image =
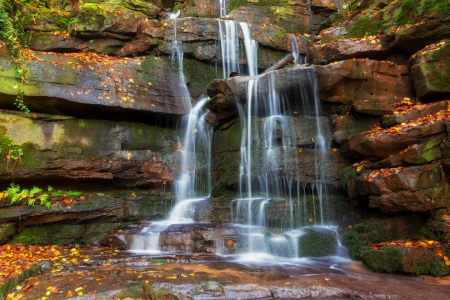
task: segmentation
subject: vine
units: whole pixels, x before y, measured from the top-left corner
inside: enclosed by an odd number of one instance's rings
[[[24,104],[23,99],[24,94],[23,87],[25,80],[25,73],[24,64],[25,60],[23,56],[21,44],[20,42],[24,33],[22,26],[20,24],[19,19],[20,9],[16,9],[15,21],[11,18],[12,13],[8,13],[7,6],[13,11],[15,6],[14,2],[8,4],[9,0],[0,0],[0,38],[5,40],[7,46],[11,54],[14,66],[15,66],[15,77],[18,81],[18,84],[12,87],[17,90],[17,96],[14,103],[18,109],[28,113],[30,112],[27,106]]]

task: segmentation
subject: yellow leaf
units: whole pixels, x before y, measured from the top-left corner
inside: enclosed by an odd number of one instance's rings
[[[78,295],[81,296],[84,294],[82,292],[78,292]]]
[[[147,84],[152,85],[152,83],[150,82]]]
[[[86,262],[90,260],[91,259],[87,258],[83,260]]]

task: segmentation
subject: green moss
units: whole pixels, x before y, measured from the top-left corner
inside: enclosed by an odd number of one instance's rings
[[[375,20],[369,17],[365,17],[357,20],[352,28],[348,30],[348,35],[347,33],[346,37],[351,38],[356,38],[360,37],[376,35],[378,34],[378,30],[383,30],[384,28],[384,21],[381,17]]]
[[[396,238],[399,236],[390,236],[385,227],[381,223],[376,220],[372,220],[367,223],[362,223],[354,225],[353,228],[345,230],[342,237],[342,244],[346,247],[351,258],[358,260],[362,259],[362,254],[365,247],[372,244],[388,241]]]
[[[51,226],[46,225],[42,226],[37,226],[27,227],[23,228],[17,236],[12,239],[11,244],[22,244],[26,246],[38,244],[39,245],[60,245],[61,241],[54,236],[59,230],[58,226],[53,227]]]
[[[236,9],[240,8],[240,7],[245,5],[246,4],[246,0],[231,0],[230,4],[229,13]]]
[[[338,245],[337,240],[335,233],[331,232],[319,232],[306,229],[307,233],[299,238],[299,256],[304,257],[315,257],[330,256],[335,254]]]
[[[381,250],[372,250],[364,251],[361,256],[361,260],[366,267],[374,271],[379,272],[394,273],[403,271],[402,258],[403,260],[403,253],[401,249],[394,247],[387,246],[383,246]]]

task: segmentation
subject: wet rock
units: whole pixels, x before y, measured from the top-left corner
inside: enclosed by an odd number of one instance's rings
[[[254,284],[243,284],[239,285],[227,285],[223,287],[224,292],[227,299],[235,299],[239,298],[244,299],[254,299],[270,297],[271,293],[269,289],[265,286]]]
[[[442,276],[450,274],[450,267],[446,265],[444,257],[450,255],[450,246],[446,244],[438,246],[430,247],[404,248],[402,247],[384,246],[379,250],[368,250],[363,252],[362,259],[363,264],[370,269],[379,272],[395,273],[398,272],[411,273],[414,275],[427,275]]]
[[[379,114],[387,109],[387,105],[403,100],[404,97],[413,97],[413,88],[410,82],[409,71],[407,66],[399,66],[389,62],[368,60],[348,60],[325,66],[315,66],[321,99],[334,103],[353,104],[360,100],[367,100],[377,106],[372,107],[371,112],[375,111]],[[377,111],[381,108],[380,112]]]
[[[418,97],[422,99],[433,100],[447,99],[450,95],[450,56],[449,52],[450,46],[450,40],[445,40],[435,46],[429,46],[429,48],[424,49],[424,53],[419,52],[413,62],[414,64],[411,74],[411,78],[414,84],[416,91]]]
[[[335,254],[338,246],[336,233],[334,231],[321,229],[317,228],[311,228],[309,229],[305,229],[305,234],[300,236],[298,242],[298,249],[300,257],[314,257],[331,256]]]
[[[184,93],[180,81],[180,77],[172,67],[170,60],[165,58],[156,61],[154,57],[147,57],[141,60],[121,60],[111,59],[111,63],[86,64],[78,59],[67,55],[63,56],[35,52],[39,60],[27,60],[25,66],[27,74],[23,87],[24,93],[24,102],[31,111],[56,114],[80,115],[84,118],[92,117],[97,118],[99,113],[110,118],[126,119],[130,111],[135,111],[127,118],[135,120],[143,117],[143,114],[153,113],[173,115],[180,115],[186,113],[187,108],[183,97]],[[13,87],[17,84],[14,74],[14,68],[11,64],[11,59],[4,48],[0,48],[0,64],[3,68],[0,72],[0,76],[4,83],[0,88],[0,107],[5,108],[13,108],[17,92]]]
[[[262,95],[271,93],[270,86],[274,86],[275,92],[284,93],[288,96],[301,95],[301,90],[307,93],[312,93],[312,91],[308,90],[314,83],[314,69],[301,67],[297,65],[291,68],[274,71],[256,76],[238,76],[224,80],[224,84],[217,80],[211,83],[208,87],[208,96],[213,97],[219,93],[224,95],[231,96],[233,100],[238,100],[245,103],[247,100],[247,85],[250,80],[258,80],[258,94]],[[298,101],[305,100],[304,106],[308,106],[313,105],[313,103],[306,103],[307,99],[300,99]],[[301,89],[306,86],[307,92]]]
[[[433,115],[439,112],[448,108],[449,101],[442,101],[440,102],[422,105],[420,104],[412,109],[407,111],[394,114],[387,115],[382,117],[381,121],[382,126],[386,128],[392,126],[406,122],[413,121],[411,120],[422,118],[428,115]]]
[[[362,40],[340,39],[339,40],[323,45],[316,45],[309,48],[307,55],[307,61],[316,64],[328,64],[333,62],[355,58],[366,58],[370,59],[381,60],[387,57],[390,51],[387,45],[379,41],[371,40]]]
[[[0,225],[0,245],[6,244],[13,236],[15,233],[16,229],[16,225],[11,223],[10,224],[6,224]]]

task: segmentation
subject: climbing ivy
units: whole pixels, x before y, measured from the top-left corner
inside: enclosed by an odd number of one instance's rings
[[[19,110],[29,113],[30,112],[27,106],[23,102],[23,97],[24,93],[23,88],[23,84],[25,80],[25,70],[23,66],[25,60],[22,51],[21,42],[24,32],[22,27],[18,21],[19,19],[20,11],[14,2],[7,0],[0,0],[0,38],[4,40],[11,54],[15,68],[15,77],[18,81],[18,84],[12,87],[17,90],[17,96],[15,100],[15,104]],[[8,13],[7,8],[8,8],[12,11],[16,11],[15,15]]]

